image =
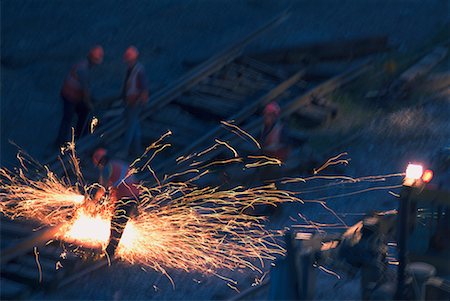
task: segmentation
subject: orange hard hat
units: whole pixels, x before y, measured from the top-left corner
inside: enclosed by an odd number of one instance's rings
[[[95,166],[98,166],[101,162],[107,155],[107,150],[103,148],[98,148],[94,153],[92,156],[93,164],[94,162]]]
[[[103,46],[97,45],[93,47],[92,47],[89,52],[89,58],[93,63],[97,64],[101,64],[103,60],[104,54]]]
[[[134,46],[129,46],[126,50],[123,56],[124,61],[127,62],[134,61],[138,59],[139,53],[138,49]]]
[[[281,110],[279,106],[276,102],[272,102],[267,105],[266,106],[263,113],[265,114],[263,115],[273,115],[277,117],[280,115],[281,111]]]

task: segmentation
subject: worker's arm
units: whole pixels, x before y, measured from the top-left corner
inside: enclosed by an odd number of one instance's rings
[[[142,71],[138,73],[138,85],[142,92],[141,93],[138,100],[143,104],[145,104],[148,102],[149,96],[149,90],[148,81],[145,73],[142,69]]]
[[[80,68],[77,72],[78,77],[80,85],[83,90],[83,101],[90,110],[94,109],[93,108],[93,105],[91,97],[90,86],[89,75],[89,71],[88,69]]]

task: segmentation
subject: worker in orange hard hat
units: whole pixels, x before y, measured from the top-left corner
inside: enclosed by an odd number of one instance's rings
[[[272,102],[267,104],[263,112],[263,120],[264,122],[260,137],[261,144],[263,153],[268,156],[277,158],[283,162],[285,162],[289,154],[290,150],[288,138],[287,130],[283,123],[280,119],[281,110],[279,106],[276,102]]]
[[[122,97],[125,102],[125,122],[126,132],[125,132],[123,148],[127,155],[140,155],[142,146],[141,143],[141,131],[139,117],[140,112],[144,110],[149,98],[149,89],[144,67],[141,63],[138,62],[139,52],[135,46],[129,46],[122,57],[127,66],[127,70],[122,92]]]
[[[101,64],[103,60],[104,54],[102,46],[98,45],[91,48],[86,58],[73,65],[70,71],[64,81],[60,94],[63,101],[63,115],[56,143],[59,146],[70,139],[70,130],[72,123],[73,116],[76,112],[78,118],[75,129],[75,136],[80,137],[83,133],[86,126],[88,115],[93,108],[90,86],[90,69],[95,66]]]
[[[108,190],[110,199],[114,206],[114,214],[111,220],[111,226],[109,242],[106,248],[106,253],[111,257],[114,255],[117,248],[126,225],[131,216],[136,214],[139,197],[138,181],[134,175],[130,174],[130,169],[128,164],[121,160],[109,158],[107,150],[103,148],[99,148],[92,154],[92,160],[94,164],[100,171],[99,182],[106,190],[99,190],[94,198],[98,201]]]

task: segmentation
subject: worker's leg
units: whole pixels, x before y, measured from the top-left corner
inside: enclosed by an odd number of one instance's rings
[[[89,125],[86,123],[90,122],[88,120],[88,116],[90,111],[88,107],[85,103],[80,102],[76,107],[76,111],[78,118],[78,119],[75,131],[75,136],[78,138],[84,135],[88,132]]]
[[[136,131],[139,130],[138,115],[138,106],[126,106],[125,111],[125,127],[126,131],[125,134],[123,147],[124,149],[124,153],[129,154],[132,150],[129,148],[131,147],[136,135]]]
[[[58,147],[62,145],[64,143],[70,140],[70,132],[73,115],[75,111],[75,103],[71,102],[64,98],[62,98],[63,102],[63,115],[60,126],[58,135],[56,141],[56,143]]]
[[[131,154],[134,156],[140,156],[142,153],[141,127],[140,121],[138,115],[136,117],[135,133],[133,137],[132,147]]]
[[[134,200],[128,200],[124,199],[126,200],[121,200],[116,202],[116,206],[113,218],[111,220],[111,229],[109,243],[106,249],[106,251],[110,257],[113,257],[118,246],[123,233],[127,223],[130,218],[130,216],[134,211],[138,203]]]

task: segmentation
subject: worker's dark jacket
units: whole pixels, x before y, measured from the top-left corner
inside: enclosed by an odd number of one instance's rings
[[[123,97],[125,100],[126,104],[132,106],[138,104],[144,104],[148,101],[149,91],[145,70],[142,64],[136,63],[135,65],[127,70],[127,74],[125,80],[123,90]]]
[[[83,101],[85,99],[86,95],[85,96],[86,91],[89,91],[89,74],[90,64],[88,59],[84,59],[74,65],[65,79],[61,91],[61,96],[68,101],[76,103]]]

